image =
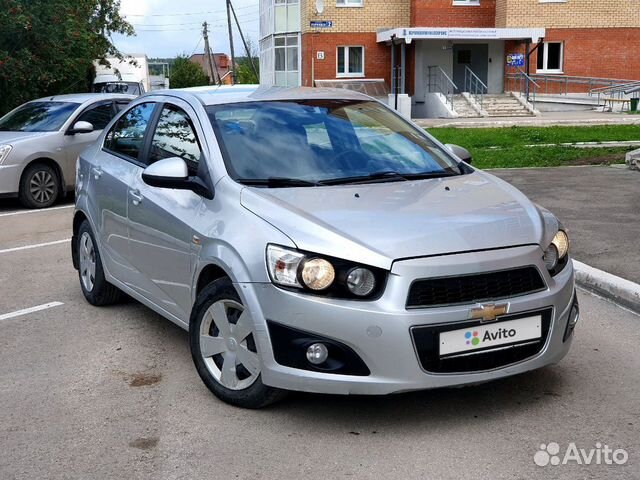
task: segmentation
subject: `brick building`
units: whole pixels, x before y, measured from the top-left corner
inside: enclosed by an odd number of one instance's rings
[[[414,104],[421,101],[430,87],[429,67],[441,69],[460,92],[466,90],[470,70],[487,88],[489,94],[513,89],[507,83],[515,72],[527,72],[532,75],[597,77],[640,80],[640,0],[449,0],[261,0],[261,82],[265,84],[308,86],[350,84],[358,86],[376,82],[390,92],[394,86],[412,96]]]
[[[230,71],[230,58],[224,53],[212,53],[213,69],[217,70],[215,75],[212,75],[212,69],[209,65],[209,62],[205,54],[193,54],[189,59],[190,62],[196,63],[201,66],[206,75],[209,77],[212,82],[217,82],[221,77],[224,84],[230,85],[232,82]]]

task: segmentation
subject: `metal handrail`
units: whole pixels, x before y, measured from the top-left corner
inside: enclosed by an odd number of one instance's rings
[[[428,69],[428,80],[427,91],[431,93],[440,93],[445,97],[445,101],[449,104],[452,110],[454,110],[453,102],[454,94],[458,91],[458,87],[456,85],[442,68],[437,65],[432,65],[427,67]]]
[[[480,106],[481,110],[483,107],[484,95],[488,92],[488,88],[486,84],[473,72],[469,66],[465,65],[465,69],[464,90],[472,95],[476,101]]]
[[[517,81],[519,96],[524,96],[528,102],[532,104],[534,110],[535,110],[538,90],[540,86],[533,78],[522,69],[518,68],[516,73],[511,73],[507,74],[507,82],[513,80]]]
[[[635,83],[639,80],[617,79],[598,77],[573,76],[550,74],[529,74],[530,78],[537,81],[541,93],[550,94],[566,95],[576,90],[574,87],[584,87],[585,93],[591,95],[596,94],[599,88],[608,88],[623,84]],[[519,80],[521,76],[521,72],[507,74],[507,79],[512,80]]]

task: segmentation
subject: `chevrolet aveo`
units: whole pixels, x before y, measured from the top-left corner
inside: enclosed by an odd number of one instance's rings
[[[382,394],[479,383],[529,371],[558,361],[568,352],[579,315],[567,234],[556,217],[498,178],[470,167],[468,153],[461,147],[445,146],[373,98],[346,90],[223,88],[159,92],[140,97],[114,119],[96,143],[82,154],[78,163],[72,251],[84,296],[93,306],[113,303],[126,293],[188,331],[195,368],[208,388],[224,402],[256,409],[278,400],[287,390],[343,394]]]

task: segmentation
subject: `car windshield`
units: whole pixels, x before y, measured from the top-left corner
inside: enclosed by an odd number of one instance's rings
[[[394,181],[459,175],[464,171],[456,160],[433,141],[423,132],[375,101],[317,100],[256,102],[209,106],[208,113],[221,146],[229,174],[239,183],[276,187]]]
[[[97,83],[93,85],[93,92],[98,93],[121,94],[142,95],[140,84],[133,82],[106,82],[104,83]]]
[[[0,119],[0,131],[41,132],[47,132],[59,130],[65,122],[78,107],[78,103],[48,101],[50,102],[38,101],[25,104],[1,118]]]

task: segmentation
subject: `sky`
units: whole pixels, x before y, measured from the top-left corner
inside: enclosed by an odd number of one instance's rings
[[[133,38],[114,34],[113,39],[116,47],[123,53],[144,53],[150,58],[161,58],[174,57],[179,54],[203,53],[204,49],[202,38],[202,23],[206,20],[209,24],[209,39],[213,52],[230,52],[229,46],[225,4],[223,0],[138,0],[121,0],[121,12],[137,31]],[[257,49],[259,23],[258,0],[231,0],[246,38],[250,38]],[[240,37],[234,23],[234,47],[236,55],[244,55],[244,50]]]

